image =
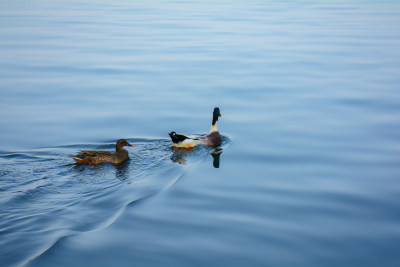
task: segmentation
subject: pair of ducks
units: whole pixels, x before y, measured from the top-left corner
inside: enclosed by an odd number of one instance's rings
[[[82,150],[80,154],[70,156],[79,164],[89,164],[94,165],[99,164],[105,162],[116,164],[121,163],[128,159],[129,156],[128,151],[122,148],[126,146],[132,147],[134,146],[130,144],[124,139],[119,139],[116,144],[116,152],[104,151],[98,151]],[[214,146],[220,143],[221,137],[217,127],[218,119],[221,115],[219,108],[215,106],[213,113],[213,117],[211,130],[208,134],[203,136],[193,137],[186,135],[182,134],[178,134],[175,132],[168,133],[172,141],[172,145],[175,147],[186,148],[188,149],[197,146],[198,144],[202,144],[208,146]]]

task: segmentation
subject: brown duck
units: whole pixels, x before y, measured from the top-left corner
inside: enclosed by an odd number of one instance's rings
[[[99,151],[81,150],[82,153],[75,155],[69,155],[79,164],[89,164],[93,165],[98,164],[105,162],[116,164],[121,163],[128,159],[129,155],[127,150],[123,149],[124,146],[128,146],[132,147],[134,146],[130,144],[124,139],[119,139],[116,144],[116,152],[104,151]]]
[[[198,145],[198,144],[202,144],[208,146],[215,146],[221,143],[221,136],[218,130],[218,118],[221,117],[220,109],[218,107],[214,107],[212,125],[210,132],[206,135],[193,137],[186,135],[182,134],[178,134],[174,131],[169,133],[169,135],[172,141],[172,145],[175,147],[191,148]]]

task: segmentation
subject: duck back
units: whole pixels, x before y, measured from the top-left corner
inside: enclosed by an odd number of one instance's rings
[[[219,144],[220,144],[221,140],[221,136],[219,132],[217,131],[213,132],[212,132],[205,136],[205,137],[202,142],[204,145],[211,146],[215,146]]]
[[[127,160],[129,155],[127,150],[123,149],[121,150],[116,152],[102,151],[90,151],[86,150],[79,154],[72,156],[75,161],[80,164],[98,164],[106,162],[115,164],[119,164],[126,160]]]

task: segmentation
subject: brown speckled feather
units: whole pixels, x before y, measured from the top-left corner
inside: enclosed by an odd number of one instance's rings
[[[94,165],[106,162],[117,164],[121,163],[128,159],[129,155],[128,151],[122,148],[125,146],[133,146],[123,139],[119,139],[116,145],[116,152],[104,151],[100,151],[82,150],[80,154],[70,156],[79,164],[94,164]]]

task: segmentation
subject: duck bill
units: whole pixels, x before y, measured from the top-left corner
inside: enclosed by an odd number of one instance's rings
[[[218,116],[218,117],[222,117],[222,116],[221,112]]]

